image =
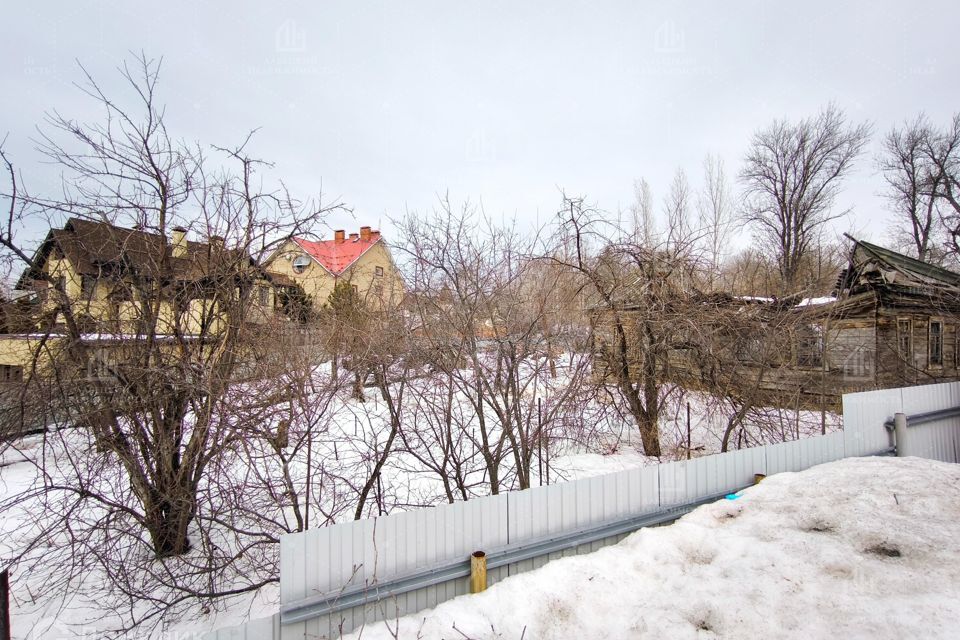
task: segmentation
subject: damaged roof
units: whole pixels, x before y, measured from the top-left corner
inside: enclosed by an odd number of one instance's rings
[[[960,287],[960,275],[942,267],[911,257],[871,243],[851,238],[855,242],[848,266],[840,276],[837,288],[839,293],[846,292],[852,294],[877,285],[889,285],[905,287],[930,286],[937,288],[954,289]]]

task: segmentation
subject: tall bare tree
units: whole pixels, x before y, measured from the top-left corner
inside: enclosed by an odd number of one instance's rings
[[[941,191],[939,182],[943,179],[930,153],[933,148],[932,138],[935,134],[925,116],[921,115],[914,119],[890,130],[883,140],[883,151],[877,162],[887,184],[887,197],[895,214],[894,231],[900,238],[904,239],[918,259],[926,261],[931,257],[940,223],[937,207],[939,203],[936,194]]]
[[[636,244],[651,244],[654,240],[655,227],[652,198],[652,193],[649,183],[644,178],[634,181],[634,200],[630,209],[632,215],[631,226],[631,233],[632,241]]]
[[[935,200],[942,205],[941,219],[948,234],[948,249],[955,256],[960,256],[960,113],[956,113],[948,125],[942,130],[937,129],[927,130],[924,150],[929,168],[928,183],[927,187]]]
[[[795,123],[780,119],[754,134],[740,173],[740,180],[744,187],[746,219],[755,225],[759,239],[764,242],[777,261],[784,291],[791,292],[802,284],[798,280],[801,262],[817,238],[818,231],[825,223],[842,215],[831,210],[843,182],[869,139],[872,127],[867,123],[849,124],[845,114],[832,103],[815,116]]]
[[[703,163],[703,183],[697,195],[696,203],[703,244],[705,245],[708,264],[708,284],[712,290],[716,285],[716,280],[728,251],[728,244],[733,228],[734,202],[723,161],[719,156],[707,155]]]
[[[664,232],[665,250],[675,255],[688,254],[692,251],[696,236],[693,232],[693,216],[694,196],[685,171],[680,167],[675,172],[667,195],[663,204],[665,223]]]

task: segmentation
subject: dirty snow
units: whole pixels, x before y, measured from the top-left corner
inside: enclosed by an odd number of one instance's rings
[[[779,637],[956,638],[960,608],[960,466],[921,459],[862,458],[829,463],[802,472],[773,475],[735,500],[724,500],[700,508],[668,527],[641,530],[618,544],[592,554],[558,560],[534,572],[509,578],[478,595],[461,597],[424,612],[401,618],[398,636],[395,623],[371,625],[347,637],[369,640],[392,638],[637,638],[775,638]]]

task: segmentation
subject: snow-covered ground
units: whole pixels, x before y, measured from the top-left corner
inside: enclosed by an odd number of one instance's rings
[[[826,464],[801,472],[772,476],[734,500],[724,500],[700,508],[670,526],[640,530],[619,544],[588,555],[557,560],[538,570],[503,580],[481,594],[461,597],[398,621],[367,626],[348,637],[358,639],[417,638],[526,639],[590,638],[956,638],[960,617],[960,466],[914,458],[858,458]]]
[[[370,393],[366,403],[357,402],[346,392],[308,398],[290,429],[290,444],[283,452],[284,459],[261,439],[245,438],[240,448],[224,460],[216,491],[241,491],[245,500],[226,515],[238,527],[278,537],[293,527],[287,496],[277,491],[285,464],[299,496],[305,495],[304,484],[310,476],[311,517],[315,526],[353,519],[357,489],[368,475],[389,427],[385,404]],[[29,552],[29,561],[18,566],[13,574],[14,628],[35,638],[102,637],[105,632],[129,624],[129,618],[152,604],[131,601],[126,605],[98,570],[83,571],[84,580],[66,582],[63,567],[72,563],[71,549],[54,538]],[[0,504],[35,491],[31,498],[5,511],[0,523],[0,561],[27,548],[42,523],[57,520],[43,482],[74,485],[78,474],[91,486],[110,485],[128,502],[126,483],[113,462],[102,461],[89,434],[81,430],[67,430],[27,438],[0,452]],[[557,419],[541,462],[537,451],[532,470],[532,484],[561,482],[660,462],[642,453],[636,428],[622,407],[587,397]],[[427,377],[413,381],[410,396],[423,402],[407,408],[404,421],[417,426],[396,444],[364,513],[393,512],[434,504],[446,500],[439,474],[423,463],[437,447],[432,414],[426,411],[433,394],[443,395],[439,380]],[[692,457],[718,452],[731,408],[706,394],[672,389],[659,421],[665,460],[686,458],[689,445]],[[278,588],[274,582],[248,594],[215,601],[187,600],[123,637],[145,638],[205,631],[271,615],[278,606]],[[759,408],[746,417],[743,430],[731,440],[731,447],[748,446],[820,434],[821,413]],[[463,462],[466,489],[471,497],[489,494],[489,482],[473,439],[476,422],[469,403],[458,396],[453,417],[461,429],[452,450]],[[236,567],[239,586],[276,575],[277,544],[270,544],[243,555],[242,566]],[[553,386],[563,386],[563,369],[560,378],[539,384],[545,411],[550,411]],[[504,463],[503,489],[515,489],[515,478],[508,456]],[[840,427],[839,416],[827,414],[826,427],[831,431]],[[78,512],[87,517],[100,512],[84,504]],[[265,414],[265,424],[274,424],[283,413]],[[255,390],[241,389],[243,397],[257,398]],[[308,439],[313,443],[312,459],[303,443]],[[153,594],[168,601],[174,597],[157,591]],[[229,541],[223,547],[228,551],[238,543]],[[688,435],[687,402],[691,415]],[[313,431],[303,431],[308,421]]]

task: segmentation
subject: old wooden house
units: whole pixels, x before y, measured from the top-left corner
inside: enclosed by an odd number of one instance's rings
[[[833,294],[830,298],[772,300],[765,304],[767,320],[753,341],[772,345],[775,356],[751,360],[748,354],[733,354],[735,381],[773,394],[782,403],[791,401],[805,407],[838,406],[843,393],[960,379],[960,275],[948,270],[864,241],[853,240],[847,267],[840,273]]]
[[[758,298],[717,295],[703,296],[687,295],[683,303],[684,315],[697,319],[663,339],[669,344],[656,359],[660,378],[687,386],[740,397],[749,402],[813,409],[839,408],[842,393],[960,379],[960,274],[864,241],[852,240],[847,267],[839,274],[832,296],[811,299],[804,294],[783,298]],[[623,317],[644,315],[641,305],[626,305],[617,312]],[[641,357],[631,353],[631,360]]]

